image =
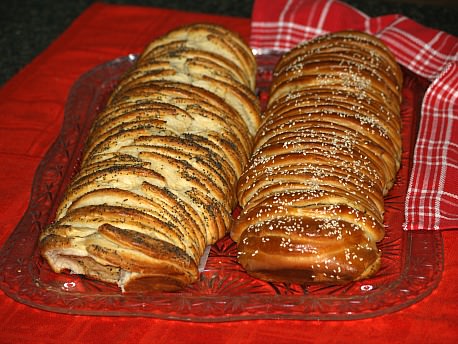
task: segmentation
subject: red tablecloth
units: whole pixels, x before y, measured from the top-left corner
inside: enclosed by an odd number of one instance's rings
[[[133,52],[139,52],[148,41],[178,25],[200,21],[219,23],[239,32],[248,40],[251,22],[247,19],[205,15],[150,8],[95,4],[83,13],[60,38],[0,90],[0,195],[0,246],[4,242],[15,227],[27,207],[32,179],[39,162],[57,135],[63,118],[63,108],[71,85],[82,73],[103,62]],[[458,294],[455,289],[458,281],[458,256],[455,249],[458,244],[458,235],[456,231],[444,231],[445,267],[440,285],[429,297],[404,310],[372,319],[352,321],[245,321],[225,323],[195,323],[147,318],[73,316],[42,311],[17,303],[0,292],[0,343],[59,343],[63,342],[80,343],[161,343],[178,342],[248,343],[252,342],[279,343],[301,342],[306,343],[335,342],[452,343],[458,338],[458,330],[454,321],[457,314]]]

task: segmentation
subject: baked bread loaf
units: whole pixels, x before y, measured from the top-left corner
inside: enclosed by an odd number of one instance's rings
[[[40,242],[41,254],[55,272],[67,272],[85,275],[90,278],[116,284],[124,291],[152,290],[169,291],[178,290],[198,279],[198,265],[206,247],[227,234],[232,222],[231,214],[236,204],[235,186],[247,163],[252,150],[253,138],[260,124],[260,108],[254,93],[256,62],[249,48],[236,34],[222,27],[208,24],[196,24],[179,28],[150,43],[136,61],[135,66],[124,75],[92,126],[82,158],[81,168],[72,181],[57,211],[55,221],[41,232]]]
[[[384,44],[373,36],[359,32],[345,31],[322,36],[298,46],[282,56],[275,68],[267,107],[255,140],[254,152],[247,168],[240,178],[237,189],[237,197],[242,210],[231,231],[231,237],[237,242],[239,263],[253,276],[270,281],[305,283],[325,283],[338,284],[370,277],[379,269],[381,254],[376,244],[384,237],[383,215],[384,211],[384,197],[395,181],[401,158],[400,115],[402,73],[392,54]]]

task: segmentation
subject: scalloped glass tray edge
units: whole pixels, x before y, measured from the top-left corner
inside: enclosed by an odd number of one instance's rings
[[[139,316],[190,321],[216,322],[257,319],[343,320],[369,318],[397,311],[416,303],[431,293],[439,284],[443,267],[443,243],[440,231],[431,230],[419,231],[403,231],[399,219],[402,208],[411,163],[410,159],[416,132],[413,128],[407,135],[407,147],[401,170],[403,174],[387,201],[388,223],[388,235],[382,243],[386,266],[374,278],[344,286],[317,286],[309,287],[262,282],[249,277],[236,263],[236,247],[229,238],[224,238],[212,247],[207,265],[198,283],[179,293],[158,293],[122,294],[117,288],[84,279],[74,275],[58,275],[51,272],[41,259],[36,248],[37,238],[42,228],[52,221],[53,215],[67,184],[78,165],[79,154],[95,114],[100,111],[118,79],[135,61],[135,55],[129,55],[103,64],[86,73],[74,84],[66,104],[64,123],[59,136],[40,164],[35,175],[29,207],[18,225],[0,250],[0,288],[10,297],[19,302],[39,309],[68,314],[111,316]],[[258,91],[261,102],[265,99],[273,65],[279,56],[274,53],[258,52]],[[405,119],[411,128],[418,126],[418,105],[421,100],[412,98],[409,108],[410,117]],[[416,77],[411,75],[412,83],[405,88],[422,87]],[[412,90],[411,96],[415,97],[416,90]]]

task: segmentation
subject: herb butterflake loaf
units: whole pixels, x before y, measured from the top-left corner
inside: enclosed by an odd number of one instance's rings
[[[250,50],[238,35],[222,27],[209,24],[195,24],[176,29],[150,43],[130,70],[122,77],[105,107],[97,117],[90,132],[82,158],[81,168],[70,184],[53,223],[42,231],[39,243],[42,255],[55,272],[67,272],[84,275],[89,278],[116,284],[124,291],[140,291],[145,290],[176,291],[198,279],[198,265],[206,247],[227,234],[232,222],[231,214],[236,204],[235,185],[246,165],[252,151],[253,138],[260,123],[260,107],[254,93],[256,62]]]

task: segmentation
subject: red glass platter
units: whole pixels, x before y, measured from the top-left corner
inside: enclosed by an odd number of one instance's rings
[[[373,317],[403,309],[419,301],[431,293],[440,282],[443,265],[443,245],[440,230],[404,231],[402,227],[404,216],[404,205],[409,179],[422,99],[428,83],[405,69],[402,112],[403,122],[403,158],[396,184],[386,198],[385,208],[386,236],[380,244],[382,252],[382,268],[373,278],[340,286],[310,286],[265,282],[249,276],[237,263],[235,243],[227,236],[212,246],[199,280],[179,293],[122,293],[118,287],[90,280],[77,275],[55,274],[41,258],[37,249],[37,241],[41,229],[50,223],[65,189],[78,166],[78,160],[89,129],[97,113],[101,110],[119,78],[135,62],[135,56],[131,55],[108,62],[84,74],[74,85],[67,101],[63,126],[59,136],[37,169],[29,206],[22,219],[0,251],[0,287],[8,296],[21,303],[37,308],[60,313],[108,316],[138,316],[195,321],[217,322],[256,319],[348,320]],[[273,67],[279,56],[276,52],[257,52],[258,65],[258,94],[262,103],[266,100]]]

